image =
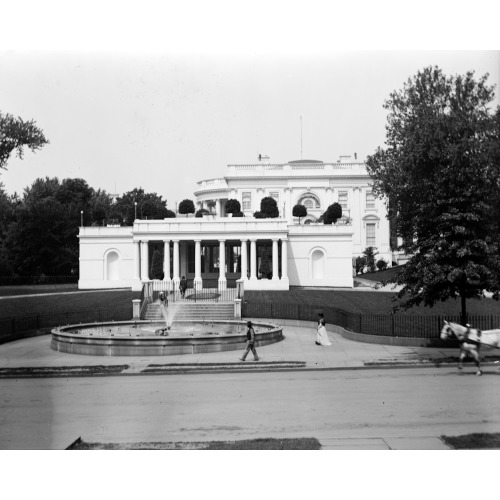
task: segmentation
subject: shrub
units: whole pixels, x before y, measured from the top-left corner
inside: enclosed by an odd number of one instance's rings
[[[253,217],[258,219],[265,218],[265,215],[260,211],[256,211],[255,213],[254,211]]]
[[[307,210],[305,206],[301,204],[298,204],[294,206],[292,210],[292,215],[295,217],[299,217],[299,225],[300,223],[300,219],[303,217],[307,216]]]
[[[241,211],[237,212],[234,212],[233,214],[233,218],[236,217],[244,217],[244,213]]]
[[[226,202],[225,209],[226,213],[231,214],[237,213],[241,211],[241,206],[239,201],[235,199],[230,199]]]
[[[356,259],[355,264],[356,274],[360,274],[359,273],[363,274],[364,268],[366,265],[366,258],[362,256],[358,256]]]
[[[275,198],[269,197],[264,197],[261,201],[260,208],[260,212],[263,214],[264,218],[275,218],[279,217],[279,212]]]
[[[202,208],[197,211],[196,210],[195,217],[200,218],[204,215],[208,215],[211,213],[206,209]]]
[[[153,253],[152,260],[151,269],[150,271],[151,279],[155,279],[159,280],[163,279],[163,267],[162,256],[161,252],[156,248]]]
[[[326,224],[335,224],[342,216],[342,209],[340,204],[336,202],[335,202],[327,208],[323,215],[323,223]]]
[[[195,209],[193,201],[188,199],[184,199],[179,205],[178,212],[181,214],[185,214],[187,215],[191,213],[193,214],[195,213]]]
[[[176,218],[176,215],[174,211],[168,209],[165,211],[164,218]]]
[[[388,264],[387,263],[384,259],[379,259],[376,264],[377,269],[380,271],[384,270],[386,269]]]

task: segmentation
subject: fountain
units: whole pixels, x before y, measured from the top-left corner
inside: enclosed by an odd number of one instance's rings
[[[171,317],[166,320],[171,326],[167,336],[160,335],[165,329],[164,322],[144,320],[70,325],[53,329],[52,334],[51,348],[57,351],[75,354],[113,356],[157,356],[216,352],[245,349],[246,341],[246,321],[200,321],[176,320],[174,308],[170,311]],[[253,322],[256,335],[257,347],[281,341],[283,336],[281,327],[265,322]]]

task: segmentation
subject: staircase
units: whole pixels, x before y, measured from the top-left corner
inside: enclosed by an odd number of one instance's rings
[[[174,321],[184,320],[201,321],[234,320],[234,303],[230,302],[203,302],[193,303],[187,302],[183,302],[171,303],[169,307],[169,312],[174,314]],[[160,309],[160,302],[153,302],[148,305],[144,318],[146,320],[159,321],[163,320]]]

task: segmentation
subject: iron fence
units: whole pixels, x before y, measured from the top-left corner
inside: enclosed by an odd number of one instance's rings
[[[444,320],[460,323],[460,316],[397,314],[392,315],[372,314],[356,314],[329,307],[321,307],[304,304],[278,303],[268,302],[264,303],[247,301],[242,302],[242,316],[275,319],[287,319],[317,322],[319,312],[323,312],[326,323],[333,324],[354,332],[382,336],[404,337],[434,339],[438,339],[443,326]],[[468,315],[468,321],[473,327],[485,330],[500,328],[500,315]]]
[[[132,304],[124,306],[104,309],[96,309],[76,311],[72,311],[56,312],[48,314],[40,314],[28,316],[5,317],[0,319],[0,341],[7,339],[11,339],[28,333],[52,328],[63,325],[72,324],[131,320],[132,316]]]

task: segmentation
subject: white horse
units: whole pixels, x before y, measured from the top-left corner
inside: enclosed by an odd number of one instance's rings
[[[459,341],[460,349],[459,363],[458,368],[462,370],[462,362],[468,353],[474,359],[478,369],[475,375],[483,375],[480,366],[480,346],[491,348],[500,348],[500,329],[482,331],[478,329],[471,328],[470,326],[465,327],[455,323],[446,321],[439,337],[443,340],[447,340],[451,338],[455,338]]]

